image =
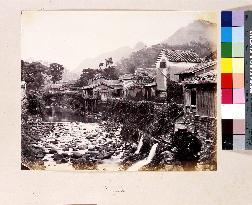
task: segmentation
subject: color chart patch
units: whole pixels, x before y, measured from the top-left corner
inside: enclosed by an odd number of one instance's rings
[[[222,11],[221,14],[221,85],[222,121],[222,150],[245,150],[245,102],[244,79],[244,11]]]

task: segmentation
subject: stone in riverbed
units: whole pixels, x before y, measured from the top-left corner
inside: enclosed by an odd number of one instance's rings
[[[36,158],[43,158],[44,156],[44,154],[42,153],[38,153],[40,154],[37,154]]]
[[[46,143],[45,148],[52,148],[52,146],[48,144],[47,145]]]
[[[66,147],[61,150],[63,151],[69,151],[69,147]]]
[[[69,156],[68,153],[62,153],[62,156],[66,158],[70,157]]]
[[[79,145],[77,148],[80,150],[82,150],[87,149],[87,145]]]
[[[61,161],[61,163],[67,163],[68,161],[68,159],[64,158],[62,158]]]
[[[54,144],[58,144],[58,142],[59,141],[55,140],[50,143]]]
[[[78,158],[82,157],[82,154],[81,154],[77,152],[72,152],[72,158]]]
[[[59,154],[55,154],[51,157],[55,160],[53,161],[58,161],[62,159],[63,157],[63,156]]]
[[[53,148],[49,151],[49,154],[53,154],[57,153],[57,150]]]
[[[92,135],[92,139],[93,138],[97,137],[97,133],[96,133]]]
[[[106,152],[106,153],[103,157],[103,159],[110,159],[114,153],[115,152]]]
[[[38,164],[39,165],[44,165],[44,162],[43,161],[39,161]]]

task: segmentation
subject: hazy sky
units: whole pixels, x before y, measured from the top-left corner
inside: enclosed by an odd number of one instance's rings
[[[218,20],[214,13],[186,12],[148,11],[26,11],[22,13],[22,19],[21,26],[22,30],[21,37],[21,57],[25,60],[40,60],[50,62],[56,62],[62,64],[67,68],[71,70],[76,68],[84,58],[95,57],[105,52],[110,51],[125,46],[133,47],[137,42],[141,41],[148,45],[156,44],[167,38],[180,28],[190,23],[194,20],[199,18],[215,22]]]

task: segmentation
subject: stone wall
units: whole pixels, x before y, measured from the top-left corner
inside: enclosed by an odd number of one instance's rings
[[[199,162],[203,164],[211,164],[216,165],[216,159],[217,155],[216,150],[217,152],[217,120],[216,118],[195,116],[195,127],[196,133],[198,137],[201,141],[202,145]]]

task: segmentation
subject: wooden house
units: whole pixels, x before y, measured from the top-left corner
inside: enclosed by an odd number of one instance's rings
[[[196,119],[198,120],[207,119],[211,122],[216,119],[217,111],[217,102],[216,96],[217,90],[216,69],[217,61],[210,61],[199,64],[177,74],[175,74],[179,76],[179,81],[183,84],[184,106],[184,115],[177,119],[175,126],[175,131],[179,129],[186,129],[192,132],[195,132]]]
[[[100,74],[97,74],[94,78],[90,79],[88,84],[91,85],[92,84],[96,84],[103,83],[108,80],[109,80],[109,79],[105,77]]]
[[[195,66],[177,74],[175,74],[179,76],[179,81],[183,83],[184,97],[184,101],[185,111],[189,110],[195,110],[195,113],[200,116],[216,117],[216,93],[217,89],[216,74],[216,69],[217,61],[211,61],[209,62],[202,63]]]
[[[104,84],[113,88],[112,95],[112,97],[123,97],[123,86],[121,81],[119,80],[108,80],[104,81]]]
[[[102,82],[101,83],[93,84],[86,86],[85,86],[82,88],[83,92],[83,97],[86,98],[93,99],[91,98],[100,99],[103,101],[106,101],[107,99],[112,97],[113,87],[109,86]]]
[[[100,99],[103,101],[105,101],[110,98],[115,97],[122,97],[123,95],[123,86],[121,81],[119,80],[112,80],[100,75],[99,75],[89,81],[89,85],[87,86],[82,87],[83,95],[86,98],[95,98]]]
[[[156,73],[157,91],[165,93],[165,91],[167,87],[167,79],[173,81],[178,81],[178,77],[176,74],[196,65],[201,64],[202,60],[198,55],[198,54],[191,50],[176,50],[162,49],[156,61]]]

